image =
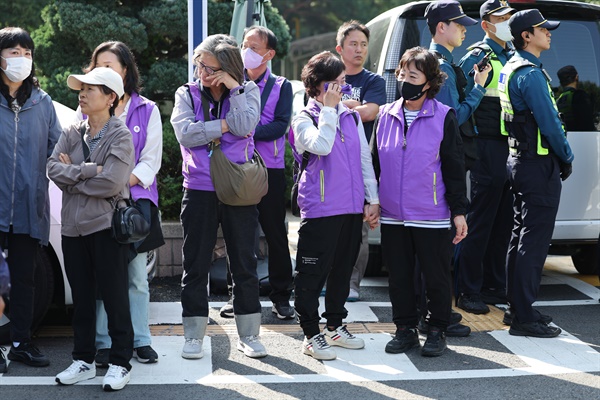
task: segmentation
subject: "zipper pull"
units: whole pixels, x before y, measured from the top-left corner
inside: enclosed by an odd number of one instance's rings
[[[214,142],[211,142],[209,145],[210,151],[209,149],[208,157],[211,158],[212,154],[213,154]]]
[[[342,132],[340,135],[342,143],[344,143],[345,142],[344,138],[344,134]]]
[[[406,138],[407,137],[403,136],[403,140],[402,147],[405,148],[406,148],[407,144]]]

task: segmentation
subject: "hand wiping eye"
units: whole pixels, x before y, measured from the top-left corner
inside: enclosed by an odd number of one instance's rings
[[[343,84],[345,85],[340,85],[341,91],[342,94],[351,95],[352,93],[352,88],[351,84]],[[324,90],[327,91],[329,84],[330,83],[325,83]]]

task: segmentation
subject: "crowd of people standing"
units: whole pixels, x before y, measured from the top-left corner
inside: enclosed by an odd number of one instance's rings
[[[387,104],[384,79],[366,69],[370,30],[358,21],[345,22],[338,31],[336,53],[316,53],[303,67],[301,77],[308,98],[305,108],[293,118],[291,82],[273,73],[267,63],[276,56],[277,38],[269,29],[257,26],[246,29],[241,43],[225,34],[210,35],[194,51],[195,79],[178,88],[170,120],[181,149],[183,182],[181,211],[183,268],[181,299],[184,335],[181,358],[201,359],[209,314],[208,274],[220,224],[226,245],[230,301],[219,311],[223,317],[234,317],[238,335],[237,349],[253,359],[269,354],[260,339],[261,311],[255,240],[260,225],[268,242],[272,311],[281,320],[298,320],[304,334],[301,352],[321,361],[336,359],[335,346],[359,350],[366,344],[344,326],[346,301],[358,301],[368,253],[367,232],[381,225],[382,253],[389,271],[389,292],[396,331],[384,351],[396,354],[420,347],[422,356],[440,356],[446,351],[446,336],[467,336],[471,331],[452,308],[453,295],[458,308],[477,315],[489,312],[489,304],[508,303],[504,320],[511,335],[550,338],[561,334],[550,318],[533,308],[560,198],[561,182],[571,174],[572,153],[538,56],[550,47],[550,34],[560,23],[546,20],[537,9],[516,12],[505,0],[486,0],[479,9],[484,38],[473,45],[456,66],[451,52],[462,44],[466,27],[476,24],[454,0],[433,1],[424,13],[432,38],[430,49],[415,47],[403,53],[396,70],[398,100]],[[33,66],[34,44],[27,32],[19,28],[0,29],[0,136],[13,146],[1,147],[0,198],[0,246],[9,248],[12,345],[7,359],[41,368],[51,362],[31,341],[34,259],[38,245],[47,245],[49,232],[48,177],[62,190],[62,251],[74,302],[72,364],[55,378],[65,386],[95,377],[97,368],[108,368],[102,384],[105,390],[120,390],[129,382],[132,357],[143,363],[158,363],[148,325],[149,290],[145,274],[146,252],[161,245],[162,236],[130,245],[118,243],[111,235],[111,219],[117,203],[130,198],[150,225],[156,224],[159,203],[156,176],[161,166],[162,124],[157,104],[141,95],[141,82],[134,56],[124,42],[103,42],[94,50],[84,74],[69,75],[67,85],[80,94],[76,121],[61,129],[49,96],[40,89]],[[256,150],[268,172],[268,193],[256,204],[228,204],[218,197],[213,174],[215,148],[235,165],[250,163]],[[285,193],[284,156],[287,135],[298,167],[297,200],[301,215],[295,273],[292,269],[285,227]],[[569,68],[558,72],[564,86],[576,81],[576,72]],[[324,293],[325,312],[319,316],[319,297]],[[0,351],[0,373],[6,371],[5,355]],[[471,178],[471,197],[467,198],[466,171]],[[418,331],[426,334],[422,347]]]

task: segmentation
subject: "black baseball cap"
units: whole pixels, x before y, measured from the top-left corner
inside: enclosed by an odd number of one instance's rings
[[[489,15],[498,16],[502,16],[508,13],[512,12],[516,12],[516,10],[510,7],[508,1],[504,0],[486,0],[480,8],[480,17],[483,19],[484,16]]]
[[[428,5],[425,11],[425,15],[428,25],[436,25],[440,22],[455,22],[464,26],[471,26],[477,24],[477,20],[469,17],[464,13],[460,4],[458,1],[448,0],[441,1],[434,1]]]
[[[559,21],[549,21],[545,19],[538,9],[530,9],[517,12],[510,18],[508,24],[514,38],[522,32],[531,27],[542,27],[551,30],[556,29],[560,23]]]

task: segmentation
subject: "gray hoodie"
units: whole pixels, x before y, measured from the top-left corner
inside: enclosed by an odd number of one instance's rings
[[[86,163],[84,159],[81,131],[85,129],[87,121],[79,121],[64,130],[48,162],[48,175],[63,192],[61,213],[62,235],[70,237],[83,236],[110,228],[114,207],[109,200],[116,196],[117,199],[129,197],[128,181],[135,163],[132,136],[126,125],[116,117],[111,117],[107,131],[90,157],[90,161]],[[58,159],[60,153],[68,154],[73,164],[64,164]],[[97,166],[103,166],[101,173],[97,174]]]

